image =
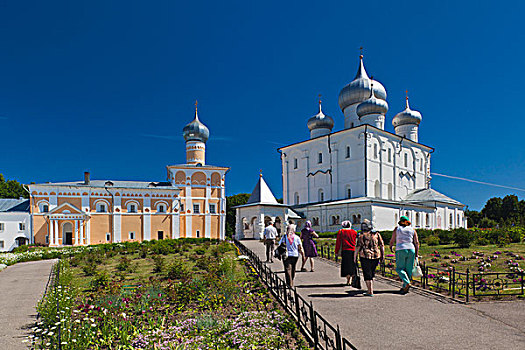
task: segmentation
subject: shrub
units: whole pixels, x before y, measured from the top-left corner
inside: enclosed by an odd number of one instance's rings
[[[167,276],[169,279],[180,279],[184,280],[189,278],[190,274],[189,270],[184,261],[180,260],[181,259],[177,259],[173,261],[173,262],[169,267],[168,269]]]
[[[469,247],[476,238],[474,234],[463,228],[459,228],[459,229],[454,230],[453,237],[456,244],[460,247],[464,248]]]
[[[158,273],[162,272],[165,263],[164,258],[160,255],[155,255],[153,258],[154,263],[154,267],[153,271],[154,273]]]
[[[449,230],[445,230],[437,229],[439,230],[435,230],[435,232],[439,238],[440,242],[441,245],[449,244],[451,243],[454,237],[454,232],[453,232]]]
[[[105,271],[101,271],[97,273],[96,272],[96,277],[92,280],[91,285],[93,289],[98,290],[104,289],[108,287],[109,283],[109,279],[108,275]]]
[[[477,236],[474,242],[477,245],[484,246],[490,244],[489,240],[486,238],[482,236]]]
[[[82,266],[82,270],[86,276],[91,276],[95,275],[97,269],[97,265],[92,261],[88,262],[87,261],[86,265]]]
[[[435,246],[440,244],[440,240],[439,237],[435,236],[429,236],[424,239],[424,241],[425,243],[430,246]]]
[[[384,231],[380,232],[382,238],[385,245],[388,245],[390,241],[393,234],[393,231]]]
[[[139,256],[143,259],[147,257],[148,251],[148,247],[143,245],[143,246],[140,247],[140,251]]]
[[[131,266],[131,262],[129,258],[125,257],[122,257],[116,267],[118,271],[125,271],[129,270]]]

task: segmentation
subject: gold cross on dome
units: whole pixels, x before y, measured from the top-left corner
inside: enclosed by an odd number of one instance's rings
[[[197,111],[198,101],[199,100],[196,100],[195,103],[195,108]]]
[[[318,96],[319,100],[319,104],[321,104],[322,100],[321,99],[322,95],[320,93]]]
[[[260,177],[262,177],[262,169],[260,169]]]

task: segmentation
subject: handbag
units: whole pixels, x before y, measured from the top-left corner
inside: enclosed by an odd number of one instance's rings
[[[422,277],[423,275],[421,268],[419,265],[418,259],[416,257],[412,271],[412,277]]]
[[[358,289],[361,289],[361,282],[359,272],[359,268],[356,263],[356,273],[353,277],[352,275],[351,287]]]
[[[283,260],[287,258],[288,256],[286,244],[287,243],[283,241],[277,248],[274,252],[274,257],[278,259],[279,260]]]

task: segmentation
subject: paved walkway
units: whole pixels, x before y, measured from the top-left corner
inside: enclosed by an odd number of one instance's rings
[[[334,325],[339,324],[343,335],[359,349],[525,349],[525,301],[501,303],[478,303],[467,305],[451,302],[446,298],[416,291],[405,295],[396,294],[401,285],[379,277],[374,284],[375,293],[374,297],[367,297],[351,287],[344,285],[345,279],[339,277],[339,267],[332,263],[316,258],[315,272],[300,272],[296,274],[295,284],[302,297],[313,302],[314,309]],[[265,260],[264,245],[258,241],[248,240],[241,242]],[[281,261],[273,260],[277,263],[267,264],[277,273],[284,273]]]
[[[41,261],[29,262],[15,264],[0,272],[0,348],[8,350],[27,349],[26,344],[22,342],[27,336],[36,319],[36,312],[35,307],[43,294],[52,266],[57,260],[45,260]]]

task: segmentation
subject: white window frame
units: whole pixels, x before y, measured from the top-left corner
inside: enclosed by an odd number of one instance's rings
[[[111,242],[111,233],[107,232],[106,235],[106,242]]]
[[[128,234],[128,238],[131,240],[135,240],[135,238],[136,236],[134,231],[130,231]]]
[[[196,238],[200,238],[200,230],[196,230]]]
[[[165,213],[166,212],[165,209],[165,205],[163,204],[159,204],[157,210],[157,212],[161,213]]]
[[[97,213],[107,213],[108,211],[108,206],[106,202],[104,201],[100,201],[95,204],[96,206],[96,208],[95,209]]]
[[[24,231],[26,230],[26,226],[24,222],[19,222],[19,232]]]
[[[0,231],[4,231],[5,228],[5,224],[2,222],[0,222]]]
[[[196,203],[194,203],[193,206],[193,213],[196,214],[200,214],[200,204]]]
[[[210,214],[216,214],[217,212],[216,208],[216,204],[214,203],[210,203],[209,206],[209,210]],[[212,209],[213,207],[213,211]]]

